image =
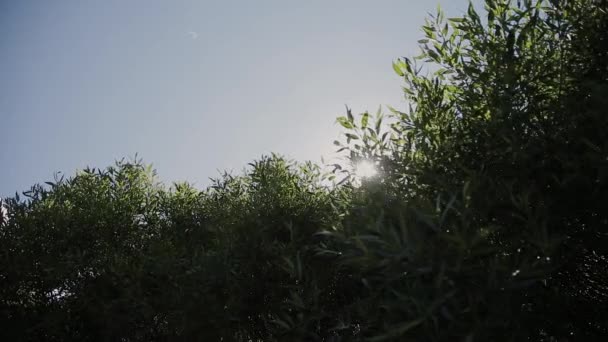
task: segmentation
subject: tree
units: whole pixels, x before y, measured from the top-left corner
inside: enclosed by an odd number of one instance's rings
[[[472,5],[462,18],[445,19],[441,11],[424,26],[425,38],[420,41],[422,52],[414,61],[404,57],[393,64],[396,72],[404,78],[408,111],[391,110],[393,122],[390,143],[375,142],[380,133],[355,124],[352,116],[339,119],[350,132],[348,137],[370,144],[349,144],[351,158],[376,158],[384,174],[382,194],[396,204],[380,207],[395,212],[369,243],[383,254],[392,252],[396,260],[380,270],[369,269],[379,282],[371,285],[375,293],[389,293],[381,302],[376,316],[388,325],[372,324],[390,332],[382,336],[416,336],[416,340],[449,340],[465,336],[477,340],[567,339],[594,340],[606,335],[607,250],[606,173],[608,151],[604,134],[608,121],[605,110],[608,87],[607,1],[485,1],[486,16],[482,19]],[[389,276],[407,271],[407,280]],[[425,74],[415,61],[428,62]],[[371,265],[378,265],[380,257],[371,255]],[[407,246],[414,251],[399,255]],[[420,223],[410,223],[418,215]],[[398,233],[390,232],[393,224]]]
[[[440,10],[425,23],[420,57],[398,59],[392,67],[404,80],[408,109],[355,117],[350,110],[337,121],[347,130],[344,142],[336,141],[347,160],[328,174],[312,163],[298,164],[274,155],[252,162],[242,175],[223,174],[202,192],[183,182],[168,188],[157,182],[153,170],[140,161],[122,162],[106,169],[87,169],[68,179],[58,179],[6,200],[6,216],[0,222],[0,285],[1,335],[5,340],[174,341],[405,341],[518,341],[595,341],[608,335],[608,234],[608,138],[608,95],[608,2],[604,0],[530,1],[486,0],[483,18],[472,5],[462,17],[446,19]],[[377,166],[378,175],[361,179],[351,167],[364,160]]]

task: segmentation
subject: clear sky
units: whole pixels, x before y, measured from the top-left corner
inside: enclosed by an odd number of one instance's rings
[[[345,103],[355,112],[374,111],[381,105],[404,106],[400,79],[392,72],[391,62],[398,57],[418,54],[417,42],[422,36],[420,28],[427,13],[435,11],[438,1],[412,0],[389,1],[377,0],[313,0],[301,1],[279,0],[220,1],[138,0],[0,1],[0,198],[25,190],[35,183],[51,180],[57,170],[69,175],[86,166],[105,167],[117,159],[138,154],[157,169],[161,179],[167,183],[186,180],[202,187],[221,170],[239,171],[249,162],[265,153],[276,152],[298,160],[317,160],[333,151],[332,142],[340,133],[334,117],[344,114]],[[469,2],[465,0],[439,0],[449,16],[461,15]]]

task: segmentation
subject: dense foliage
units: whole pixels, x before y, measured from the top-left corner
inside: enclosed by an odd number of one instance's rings
[[[138,160],[122,161],[107,169],[87,169],[70,178],[53,181],[6,200],[0,224],[0,339],[8,341],[158,341],[596,341],[608,337],[608,78],[608,1],[604,0],[486,0],[482,17],[471,5],[463,17],[446,19],[440,10],[425,23],[420,56],[396,60],[393,70],[403,78],[408,109],[355,117],[350,111],[337,121],[347,130],[344,141],[335,141],[346,158],[327,175],[318,165],[293,163],[279,156],[262,157],[237,176],[224,174],[203,192],[185,183],[166,188],[157,181],[153,170]],[[374,163],[379,173],[375,177],[357,178],[356,165],[362,161]]]

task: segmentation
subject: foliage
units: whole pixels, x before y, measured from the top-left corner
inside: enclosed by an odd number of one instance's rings
[[[471,5],[463,18],[445,19],[441,11],[423,27],[425,38],[420,41],[422,52],[415,60],[404,58],[394,63],[394,69],[406,82],[404,89],[410,107],[404,112],[393,110],[392,145],[373,147],[372,152],[350,145],[351,158],[376,154],[381,166],[385,164],[384,193],[407,203],[394,205],[405,219],[394,224],[405,240],[411,230],[420,231],[425,225],[432,231],[405,246],[419,245],[421,250],[396,259],[411,266],[419,263],[420,269],[396,268],[408,272],[408,280],[387,281],[389,269],[383,270],[375,287],[392,293],[387,300],[393,310],[382,307],[382,322],[395,322],[382,328],[400,334],[406,329],[418,340],[447,340],[464,336],[478,340],[492,340],[508,336],[515,340],[529,338],[550,340],[556,337],[592,340],[606,334],[606,274],[608,263],[606,257],[606,172],[608,152],[604,133],[608,123],[605,111],[608,86],[607,2],[603,1],[522,1],[512,5],[504,1],[486,1],[486,18],[482,19]],[[407,224],[416,214],[406,215],[408,206],[420,213],[421,224]],[[416,61],[432,62],[432,68],[424,75]],[[380,239],[384,245],[400,240],[389,236]],[[379,225],[387,229],[391,223]]]
[[[274,154],[251,163],[241,176],[224,174],[203,192],[184,182],[167,189],[157,182],[153,170],[140,161],[122,162],[106,169],[86,169],[72,178],[55,180],[7,200],[0,224],[0,336],[5,340],[145,341],[149,340],[226,341],[490,341],[595,341],[608,335],[608,210],[608,140],[605,136],[608,126],[608,2],[604,0],[532,1],[485,0],[483,18],[472,5],[462,17],[446,19],[440,10],[425,23],[420,56],[396,60],[392,68],[405,82],[406,111],[389,107],[389,115],[364,113],[356,118],[350,110],[337,121],[346,131],[343,141],[334,142],[347,159],[328,174],[312,163],[297,164]],[[377,166],[379,175],[361,179],[353,166],[365,159]]]

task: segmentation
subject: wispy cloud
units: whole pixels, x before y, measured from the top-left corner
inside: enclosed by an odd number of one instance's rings
[[[188,34],[193,40],[196,40],[198,37],[198,33],[194,31],[189,31]]]

